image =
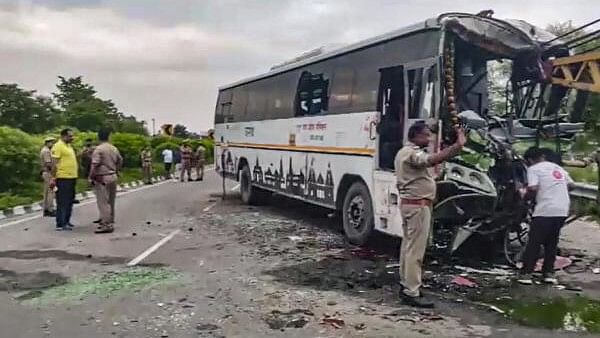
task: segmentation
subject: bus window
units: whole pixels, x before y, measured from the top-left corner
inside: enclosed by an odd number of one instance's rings
[[[408,71],[408,102],[409,106],[408,115],[409,119],[416,119],[421,118],[421,102],[423,74],[423,68],[413,69]]]
[[[246,112],[246,120],[250,121],[254,121],[263,119],[265,113],[267,101],[267,94],[265,86],[261,84],[261,80],[248,85],[248,98]]]
[[[432,66],[425,71],[424,76],[424,83],[425,85],[423,97],[423,104],[422,113],[420,117],[425,118],[435,118],[436,108],[435,94],[434,87],[435,89],[436,70],[436,66]]]
[[[233,121],[233,116],[231,116],[231,112],[232,90],[230,89],[228,90],[222,91],[219,95],[218,105],[216,109],[216,115],[215,120],[227,123]]]
[[[328,109],[328,100],[329,80],[325,78],[324,74],[314,74],[308,71],[303,71],[298,82],[295,106],[295,116],[317,115],[327,111]]]
[[[355,72],[352,68],[346,67],[335,68],[329,103],[331,113],[344,113],[348,111],[351,105],[352,93],[354,84]]]
[[[247,96],[248,94],[245,86],[241,86],[233,89],[233,96],[231,104],[231,112],[236,122],[245,121],[246,119],[246,114]]]

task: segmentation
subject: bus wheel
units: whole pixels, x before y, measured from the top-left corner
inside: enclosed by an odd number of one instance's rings
[[[370,194],[366,185],[361,182],[354,182],[345,195],[342,212],[344,232],[349,241],[353,244],[362,245],[367,243],[373,231],[374,225],[374,220],[373,209]]]
[[[254,205],[262,204],[269,198],[269,194],[265,191],[252,185],[251,178],[251,173],[249,168],[246,164],[241,171],[240,176],[240,189],[242,202],[245,204]]]

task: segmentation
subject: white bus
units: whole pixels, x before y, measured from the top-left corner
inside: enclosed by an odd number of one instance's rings
[[[499,20],[467,14],[447,14],[387,34],[332,51],[319,50],[273,68],[267,73],[231,84],[220,88],[215,111],[215,165],[220,174],[240,182],[242,199],[246,203],[258,203],[267,194],[276,193],[341,212],[345,234],[351,242],[361,244],[366,242],[374,229],[394,236],[402,236],[402,222],[398,207],[399,199],[394,172],[394,156],[406,140],[406,131],[414,121],[423,120],[443,128],[441,121],[457,111],[471,110],[483,116],[487,110],[487,84],[486,63],[489,59],[514,57],[510,53],[525,45],[520,35],[506,33],[507,27],[525,31],[531,26],[522,22],[523,28]],[[475,168],[454,163],[463,177],[454,176],[449,178],[491,196],[480,208],[494,210],[495,187],[486,175],[481,176]],[[438,141],[431,148],[436,148],[441,142],[443,133],[439,133]],[[474,38],[488,35],[497,40]]]

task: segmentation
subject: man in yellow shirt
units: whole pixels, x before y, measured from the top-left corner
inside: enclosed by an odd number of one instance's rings
[[[71,230],[73,226],[70,221],[72,210],[73,202],[75,195],[75,188],[78,175],[78,167],[76,154],[71,144],[73,140],[73,134],[72,130],[67,128],[61,131],[61,139],[51,148],[51,153],[53,161],[51,185],[57,187],[56,196],[57,209],[56,212],[56,231]]]

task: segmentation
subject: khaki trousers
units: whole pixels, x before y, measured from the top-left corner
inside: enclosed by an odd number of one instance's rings
[[[196,171],[197,179],[202,179],[204,174],[204,161],[198,161],[197,165],[196,166]]]
[[[400,271],[401,283],[404,288],[404,293],[409,296],[417,298],[420,294],[420,288],[422,285],[422,266],[424,257],[428,242],[431,226],[431,208],[427,206],[401,206],[401,212],[403,219],[403,228],[404,236],[402,239],[400,257]]]
[[[54,200],[55,194],[53,190],[49,186],[51,175],[49,172],[43,172],[42,175],[44,183],[43,186],[43,210],[46,211],[54,211]]]
[[[102,183],[96,182],[94,186],[94,189],[97,201],[97,204],[100,216],[101,224],[108,225],[114,224],[115,220],[115,203],[117,187],[117,175],[108,175],[102,177]]]
[[[143,177],[144,183],[152,183],[152,165],[150,164],[144,164],[142,170],[143,168]]]

